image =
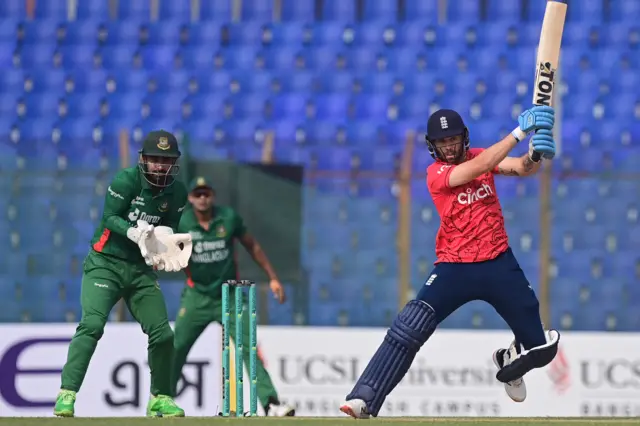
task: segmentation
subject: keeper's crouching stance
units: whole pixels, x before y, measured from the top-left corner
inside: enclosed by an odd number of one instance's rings
[[[461,306],[473,300],[483,300],[491,304],[507,323],[515,335],[515,340],[508,349],[498,348],[493,355],[497,380],[504,383],[506,392],[513,401],[522,402],[527,397],[523,376],[531,370],[547,365],[556,356],[560,333],[554,330],[545,332],[540,319],[538,300],[509,246],[501,209],[495,190],[494,175],[525,176],[536,172],[541,164],[532,160],[534,150],[551,160],[556,152],[553,139],[554,111],[549,107],[534,107],[519,116],[519,125],[509,136],[485,150],[469,148],[469,133],[459,114],[450,110],[439,110],[429,118],[427,144],[436,162],[427,168],[427,185],[441,219],[440,228],[436,238],[436,265],[429,278],[416,297],[403,308],[388,331],[382,343],[340,409],[355,418],[377,416],[385,399],[407,373],[417,353],[442,321]],[[520,158],[506,157],[512,148],[534,130],[528,153]]]
[[[132,315],[140,324],[144,333],[148,336],[148,360],[151,377],[151,396],[146,413],[151,416],[182,417],[186,414],[172,400],[170,375],[173,356],[173,333],[168,321],[165,302],[154,269],[177,271],[186,267],[191,251],[191,238],[189,234],[175,234],[187,199],[187,192],[184,185],[174,180],[178,170],[176,162],[180,155],[175,136],[163,130],[149,133],[145,139],[138,166],[121,170],[116,174],[107,191],[102,220],[95,233],[90,251],[84,262],[81,295],[82,317],[70,344],[67,361],[62,370],[61,387],[54,409],[55,416],[74,417],[76,394],[80,389],[93,354],[102,335],[110,312],[119,299],[123,298]]]

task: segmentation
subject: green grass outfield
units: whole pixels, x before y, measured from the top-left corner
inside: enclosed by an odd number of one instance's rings
[[[358,420],[347,418],[267,418],[263,417],[251,418],[226,418],[214,417],[200,418],[194,417],[178,419],[134,418],[77,418],[73,419],[53,418],[0,418],[0,426],[59,426],[63,425],[92,426],[145,426],[149,425],[160,426],[166,425],[203,426],[231,425],[238,426],[339,426],[366,426],[369,422],[373,426],[415,426],[419,424],[448,426],[495,425],[530,426],[555,425],[580,426],[607,425],[640,425],[640,418],[441,418],[426,418],[422,417],[402,418],[380,418],[368,420]]]

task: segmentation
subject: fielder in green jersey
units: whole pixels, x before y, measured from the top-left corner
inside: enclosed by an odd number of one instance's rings
[[[215,192],[206,179],[199,177],[192,183],[189,199],[192,208],[187,209],[182,217],[179,227],[179,233],[191,233],[193,248],[187,270],[187,284],[183,292],[180,309],[175,324],[175,353],[172,382],[173,395],[176,395],[178,382],[189,351],[200,335],[211,322],[220,322],[222,317],[221,286],[224,281],[238,279],[238,273],[234,250],[235,240],[239,241],[263,269],[269,278],[271,291],[281,304],[285,301],[284,290],[265,254],[256,240],[247,231],[242,219],[234,209],[226,206],[214,205]],[[294,416],[294,408],[281,403],[270,377],[261,360],[257,361],[257,391],[260,402],[268,416]],[[230,319],[230,337],[235,340],[235,323],[236,315],[232,312]],[[243,336],[244,341],[249,341],[249,321],[244,321]],[[249,351],[244,351],[243,356],[245,365],[249,362]]]
[[[173,358],[173,333],[168,321],[165,301],[153,269],[142,255],[140,249],[143,239],[148,238],[150,226],[167,226],[176,231],[187,200],[187,191],[183,184],[175,180],[179,168],[176,164],[180,154],[175,136],[165,131],[154,131],[147,136],[140,151],[138,166],[121,170],[117,173],[107,190],[102,219],[91,242],[91,249],[84,262],[81,289],[82,317],[70,344],[67,361],[62,371],[61,388],[54,410],[56,416],[73,417],[76,394],[80,389],[96,346],[101,337],[110,312],[119,299],[123,298],[131,314],[140,324],[148,339],[148,359],[151,376],[151,396],[146,413],[151,416],[182,417],[186,413],[175,404],[171,396],[170,372]],[[146,222],[147,228],[140,227],[140,221]]]

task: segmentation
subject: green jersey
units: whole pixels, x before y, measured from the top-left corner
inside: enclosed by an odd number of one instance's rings
[[[154,226],[170,226],[176,233],[187,199],[187,191],[183,183],[177,181],[165,188],[153,188],[142,175],[137,166],[129,168],[125,168],[117,173],[107,190],[102,218],[91,242],[93,250],[134,263],[144,263],[138,246],[127,237],[127,231],[131,226],[136,226],[137,220],[144,220]]]
[[[207,230],[201,226],[192,209],[188,209],[182,216],[179,227],[179,233],[190,233],[192,237],[193,247],[189,263],[187,285],[201,292],[217,298],[221,298],[221,284],[226,280],[237,280],[237,267],[234,249],[234,239],[242,237],[246,232],[246,228],[241,217],[234,209],[224,206],[216,206]]]

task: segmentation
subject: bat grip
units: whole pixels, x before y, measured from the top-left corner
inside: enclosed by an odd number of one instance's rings
[[[534,150],[531,155],[531,160],[534,162],[539,162],[541,159],[541,154],[538,152]]]

